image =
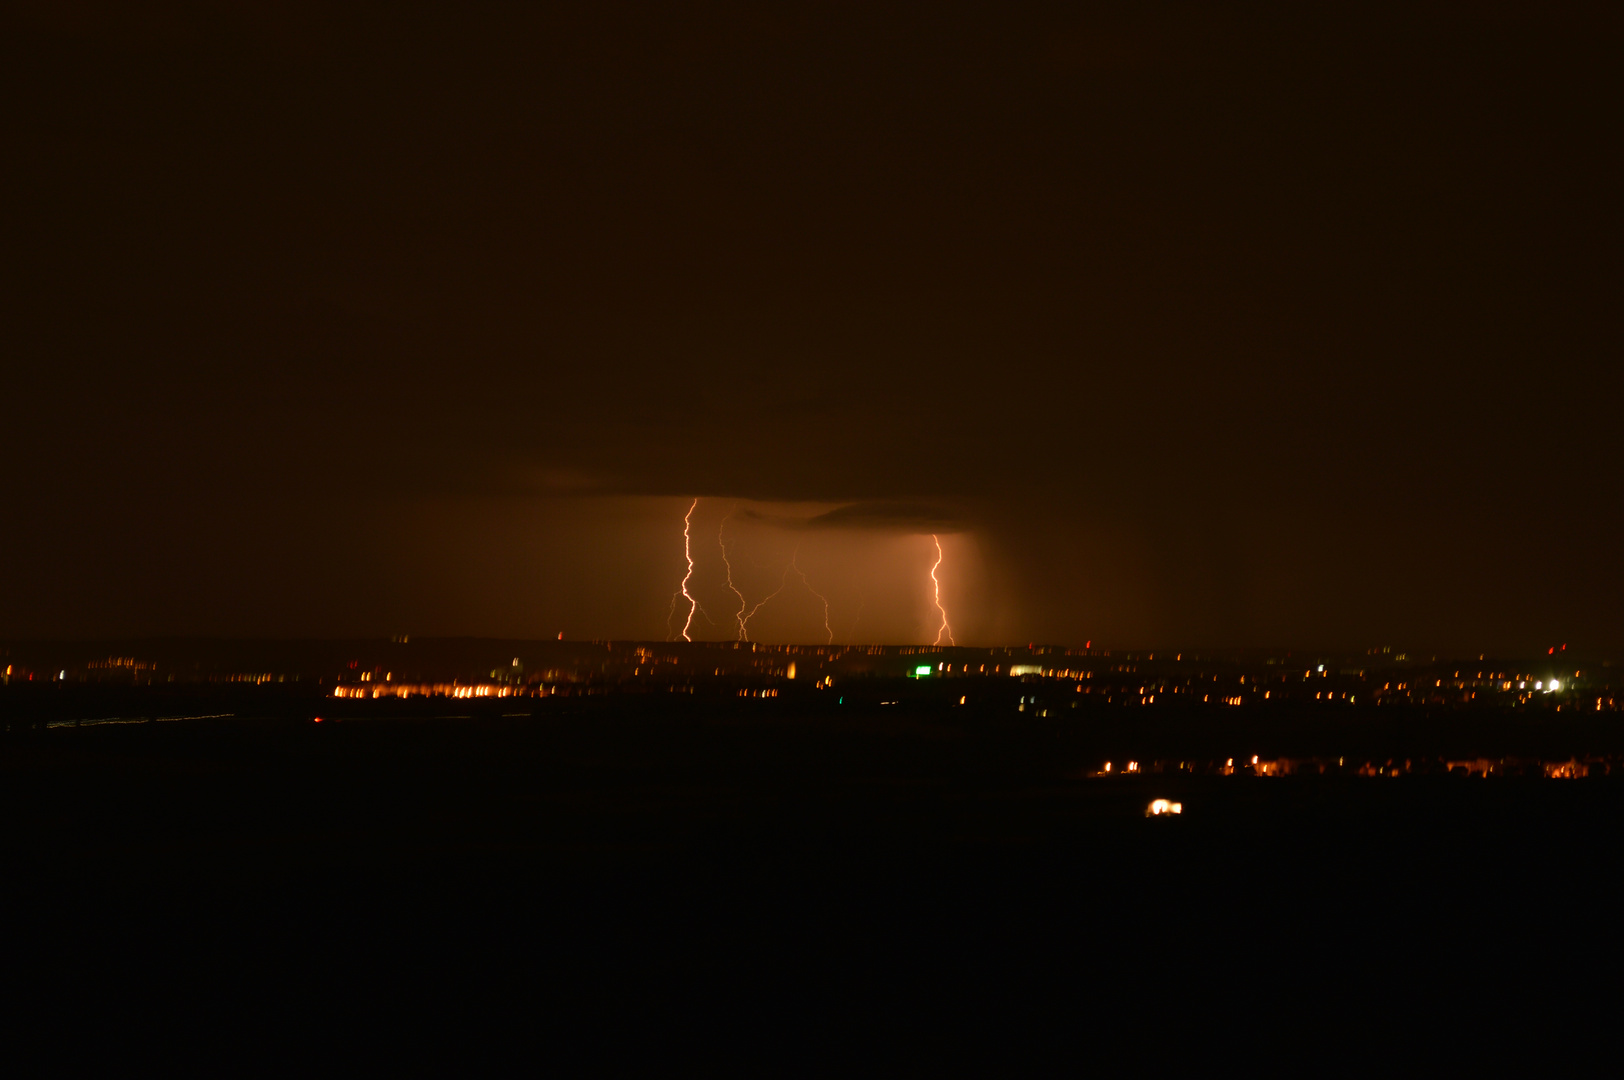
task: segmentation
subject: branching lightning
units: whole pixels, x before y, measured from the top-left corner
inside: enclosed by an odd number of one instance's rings
[[[740,602],[740,606],[735,616],[739,629],[739,641],[748,641],[745,611],[746,601],[742,593],[734,583],[731,571],[731,564],[723,535],[727,521],[733,516],[731,511],[718,527],[718,541],[727,574],[727,586],[736,595]]]
[[[732,578],[731,563],[724,537],[726,523],[733,515],[732,511],[723,520],[718,529],[718,540],[727,574],[727,586],[740,601],[740,606],[735,615],[739,630],[739,641],[748,641],[748,623],[762,606],[782,592],[786,585],[791,566],[786,566],[778,588],[753,606],[749,606],[746,599]]]
[[[940,593],[940,582],[936,573],[943,560],[943,553],[938,537],[932,533],[932,539],[936,546],[937,558],[930,571],[930,575],[933,582],[934,594],[934,603],[941,615],[942,620],[934,644],[941,645],[943,636],[946,635],[948,645],[955,644],[947,614],[941,602]]]
[[[786,585],[791,566],[787,565],[781,579],[780,586],[773,592],[753,606],[747,614],[743,615],[741,622],[741,631],[744,635],[743,640],[748,640],[747,627],[750,620],[762,606],[782,592]]]
[[[749,624],[760,609],[784,592],[792,571],[810,594],[819,600],[823,607],[823,621],[827,642],[832,644],[835,638],[829,598],[813,587],[807,574],[800,566],[798,546],[785,567],[777,588],[752,605],[733,576],[732,556],[726,534],[726,526],[737,511],[737,505],[718,524],[717,542],[726,572],[726,585],[739,602],[734,617],[740,642],[749,641]],[[716,625],[692,589],[696,566],[692,542],[693,516],[701,499],[695,496],[683,516],[684,556],[686,567],[677,590],[673,593],[667,619],[668,636],[672,632],[679,600],[687,600],[688,606],[679,633],[683,641],[691,643],[694,620],[697,615]],[[945,560],[945,553],[938,534],[930,534],[937,554],[929,572],[933,588],[932,600],[941,618],[933,645],[957,645],[948,613],[943,603],[939,571]],[[866,607],[866,597],[853,620],[851,630],[854,635]]]
[[[791,566],[802,580],[803,584],[812,595],[818,598],[823,603],[824,621],[829,643],[833,642],[833,633],[829,620],[829,603],[826,597],[811,587],[806,575],[798,565],[798,548],[792,556]]]

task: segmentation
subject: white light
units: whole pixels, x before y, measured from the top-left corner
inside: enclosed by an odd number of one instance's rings
[[[1544,684],[1540,681],[1535,681],[1535,689],[1542,689]]]
[[[1316,670],[1322,672],[1325,670],[1324,665],[1320,663]]]
[[[1159,816],[1167,814],[1182,814],[1182,803],[1172,802],[1166,799],[1156,799],[1151,802],[1146,812],[1146,816]]]
[[[1552,692],[1559,690],[1559,682],[1553,679],[1549,681],[1548,690]]]

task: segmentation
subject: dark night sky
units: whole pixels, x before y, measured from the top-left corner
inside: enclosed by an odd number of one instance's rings
[[[820,580],[880,638],[918,640],[918,613],[906,609],[933,530],[952,537],[949,593],[962,639],[1142,645],[1405,646],[1463,650],[1624,649],[1619,410],[1620,20],[1611,4],[954,5],[946,4],[369,5],[36,3],[9,7],[0,26],[4,110],[0,634],[220,633],[326,635],[388,632],[660,637],[681,566],[681,513],[696,494],[709,531],[742,498],[766,581],[797,543]],[[763,521],[844,506],[838,525],[770,529]],[[771,636],[821,641],[787,609]]]

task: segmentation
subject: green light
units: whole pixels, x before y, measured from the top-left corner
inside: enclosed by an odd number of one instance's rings
[[[932,669],[929,664],[916,667],[915,674],[916,677],[921,677],[931,675]]]

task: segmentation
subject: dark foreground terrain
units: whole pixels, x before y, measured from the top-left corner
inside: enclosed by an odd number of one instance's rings
[[[1289,716],[1264,729],[1205,715],[1146,734],[1135,719],[1041,718],[1011,711],[860,709],[604,697],[482,707],[352,708],[316,724],[294,710],[208,719],[32,729],[0,737],[0,828],[8,1056],[15,1062],[137,1067],[173,1060],[220,1072],[395,1068],[616,1070],[630,1064],[671,1072],[697,1061],[754,1072],[1082,1070],[1107,1061],[1342,1073],[1412,1064],[1527,1063],[1558,1070],[1604,1049],[1618,1003],[1624,778],[1315,775],[1087,777],[1105,753],[1323,752],[1335,742],[1463,754],[1521,750],[1561,755],[1612,752],[1610,726],[1560,729],[1552,718],[1347,721],[1295,748]],[[1158,796],[1183,802],[1178,819],[1146,819],[1145,805]]]

